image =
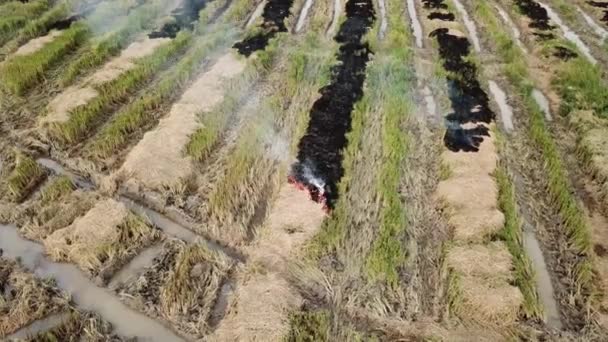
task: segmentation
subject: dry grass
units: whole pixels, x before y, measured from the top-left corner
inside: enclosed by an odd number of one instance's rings
[[[123,205],[113,200],[106,200],[97,203],[85,216],[75,220],[73,224],[68,227],[55,231],[43,241],[47,252],[55,261],[67,261],[75,263],[84,271],[92,277],[101,276],[103,281],[130,258],[142,249],[150,245],[160,237],[159,232],[154,229],[146,222],[126,209]]]
[[[147,269],[137,280],[118,289],[119,294],[132,305],[151,316],[165,319],[181,332],[190,336],[202,337],[209,332],[208,321],[217,296],[223,280],[231,266],[231,262],[226,257],[197,244],[189,245],[180,240],[170,240],[165,243],[162,254],[155,259],[154,265]]]
[[[99,315],[89,312],[84,313],[73,311],[68,319],[58,326],[54,327],[47,331],[41,332],[33,336],[28,337],[25,341],[30,342],[48,342],[71,341],[104,342],[114,342],[131,341],[131,339],[121,337],[115,334],[111,325],[102,319]]]
[[[50,314],[58,312],[67,308],[68,304],[68,299],[56,288],[51,280],[43,280],[35,277],[31,274],[26,272],[14,262],[0,258],[0,338],[5,336],[34,321],[42,318]]]

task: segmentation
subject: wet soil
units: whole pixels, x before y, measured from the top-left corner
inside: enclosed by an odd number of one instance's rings
[[[279,32],[287,32],[287,28],[285,24],[285,20],[290,14],[290,9],[293,3],[293,0],[269,0],[265,7],[262,15],[263,21],[261,25],[261,32],[242,41],[236,43],[233,47],[237,49],[240,54],[249,57],[253,52],[265,49],[271,39]]]
[[[444,21],[454,21],[455,19],[455,15],[452,13],[445,13],[437,12],[433,12],[428,15],[428,19],[434,20],[435,19],[441,20]]]
[[[291,176],[292,180],[299,183],[308,189],[313,199],[318,202],[325,202],[328,208],[333,208],[338,196],[337,185],[344,173],[342,165],[343,151],[347,144],[346,134],[351,128],[351,114],[355,103],[362,98],[366,67],[372,53],[367,43],[361,43],[362,38],[374,22],[375,14],[372,0],[349,0],[346,5],[346,18],[334,40],[340,44],[338,55],[339,64],[333,67],[331,84],[319,90],[322,96],[314,103],[310,113],[310,122],[306,133],[299,143],[298,162],[292,167]]]
[[[591,1],[587,1],[588,4],[594,7],[599,8],[605,9],[603,12],[603,16],[600,20],[606,24],[607,26],[608,24],[608,2]]]
[[[495,114],[490,108],[488,95],[482,88],[477,78],[477,68],[474,63],[468,60],[471,45],[466,37],[461,37],[450,34],[448,28],[441,28],[431,32],[430,36],[435,38],[439,45],[439,53],[442,60],[444,69],[449,72],[447,77],[449,94],[453,112],[446,116],[447,128],[444,138],[445,146],[452,151],[477,152],[484,136],[489,136],[489,129],[481,123],[488,124],[495,120]],[[472,127],[462,128],[462,124],[473,124]]]
[[[182,5],[182,6],[172,11],[173,20],[171,22],[164,24],[160,30],[152,32],[148,35],[150,39],[161,38],[175,38],[178,32],[184,29],[193,29],[194,25],[193,25],[199,18],[199,13],[207,4],[210,0],[185,0]]]

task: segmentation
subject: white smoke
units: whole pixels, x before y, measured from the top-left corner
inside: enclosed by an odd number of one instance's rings
[[[310,159],[306,159],[305,163],[302,163],[302,177],[310,184],[316,187],[320,194],[323,195],[325,192],[325,188],[326,182],[322,178],[315,175],[316,171],[314,164]]]

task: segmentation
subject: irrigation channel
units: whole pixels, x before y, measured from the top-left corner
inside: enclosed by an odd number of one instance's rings
[[[120,302],[118,298],[106,290],[95,285],[74,265],[51,262],[44,255],[43,246],[20,237],[15,226],[5,225],[0,225],[0,248],[3,252],[3,256],[14,259],[19,259],[24,266],[39,277],[50,277],[56,280],[58,286],[69,294],[74,302],[82,309],[98,312],[105,319],[113,325],[117,333],[126,336],[137,336],[146,340],[163,342],[170,341],[179,341],[183,340],[156,321],[130,309]]]
[[[351,0],[346,3],[346,19],[342,24],[335,38],[336,42],[340,44],[338,59],[340,64],[332,68],[332,79],[330,84],[320,90],[321,97],[314,103],[310,112],[310,119],[308,129],[298,145],[297,163],[293,165],[290,177],[290,181],[298,184],[309,191],[313,200],[323,203],[329,208],[333,208],[338,196],[337,185],[344,173],[342,166],[342,152],[347,143],[346,135],[351,127],[351,114],[355,103],[362,98],[366,67],[372,52],[368,44],[362,42],[362,38],[374,22],[375,14],[372,0],[358,1]]]

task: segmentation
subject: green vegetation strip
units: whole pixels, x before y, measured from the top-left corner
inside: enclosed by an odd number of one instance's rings
[[[137,88],[147,81],[174,56],[184,51],[187,46],[191,43],[192,37],[191,33],[181,32],[176,38],[169,43],[158,48],[153,54],[138,61],[136,67],[124,73],[117,78],[101,85],[96,89],[100,95],[87,104],[79,107],[70,113],[70,117],[67,122],[55,123],[50,123],[50,133],[52,138],[63,144],[70,144],[79,141],[96,126],[100,124],[106,111],[114,104],[127,99],[132,93]]]
[[[515,281],[515,285],[519,287],[524,297],[523,311],[527,318],[543,318],[543,309],[541,305],[535,283],[535,275],[533,266],[523,247],[522,226],[522,222],[520,218],[515,196],[515,191],[512,180],[504,166],[500,166],[495,172],[495,176],[499,189],[499,206],[505,217],[505,225],[499,234],[500,238],[504,241],[513,257]]]
[[[57,21],[67,17],[70,13],[70,6],[65,2],[55,5],[52,9],[45,13],[40,17],[30,21],[21,29],[20,29],[15,38],[5,44],[2,48],[2,54],[6,55],[15,51],[20,46],[29,40],[37,37],[48,32],[48,28]]]
[[[36,0],[34,1],[26,2],[16,1],[8,2],[0,5],[0,45],[11,39],[17,31],[29,21],[40,15],[49,8],[49,0]]]
[[[47,44],[41,49],[29,55],[15,56],[5,61],[0,70],[0,81],[5,89],[15,94],[21,95],[29,88],[42,80],[46,72],[63,58],[67,54],[83,43],[88,37],[90,32],[84,23],[77,23],[72,25],[69,29],[65,30],[51,42]]]
[[[587,223],[582,209],[575,196],[556,145],[544,120],[544,114],[533,98],[532,93],[534,86],[527,69],[526,58],[510,36],[505,32],[502,23],[498,20],[489,4],[480,2],[475,5],[476,16],[485,25],[485,31],[496,44],[496,51],[503,60],[505,64],[503,68],[512,85],[516,88],[529,115],[529,133],[531,138],[540,150],[547,175],[547,189],[560,215],[571,245],[580,257],[574,275],[579,293],[582,288],[590,292],[594,288],[592,262],[589,255],[591,246],[590,229]]]
[[[156,19],[160,14],[164,6],[161,1],[156,1],[148,5],[144,5],[129,13],[125,24],[115,32],[111,33],[105,38],[98,42],[89,46],[79,57],[70,63],[60,77],[59,82],[62,86],[66,86],[70,84],[79,76],[87,72],[104,63],[108,58],[117,54],[132,40],[135,35],[146,29],[151,27],[156,23]]]
[[[33,187],[43,180],[46,175],[45,171],[38,164],[36,161],[27,155],[22,153],[16,153],[15,167],[8,177],[7,184],[8,193],[11,200],[18,201],[27,196]]]
[[[47,204],[58,200],[71,193],[77,188],[68,176],[60,176],[54,180],[47,186],[41,191],[41,200],[43,204]]]

